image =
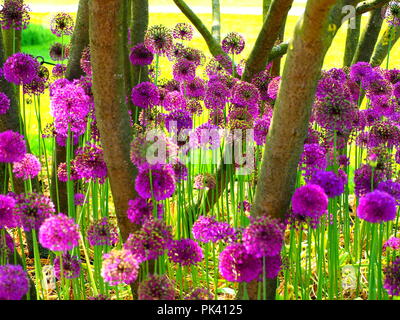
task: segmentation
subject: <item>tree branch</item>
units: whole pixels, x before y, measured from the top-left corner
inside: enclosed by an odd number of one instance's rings
[[[370,62],[373,67],[378,66],[380,66],[386,57],[388,52],[389,44],[393,49],[393,47],[400,37],[400,27],[397,27],[399,26],[393,28],[392,26],[388,25],[387,28],[384,33],[379,40],[376,46],[372,57],[370,61]],[[391,29],[392,30],[391,41],[389,38],[389,33]]]

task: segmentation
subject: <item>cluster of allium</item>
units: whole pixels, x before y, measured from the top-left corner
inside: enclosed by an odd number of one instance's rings
[[[91,57],[90,51],[90,47],[86,47],[82,52],[80,63],[81,68],[85,73],[86,75],[90,77],[92,76]]]
[[[225,53],[230,54],[240,54],[243,50],[245,46],[245,41],[243,37],[239,34],[235,32],[230,32],[232,33],[227,34],[225,38],[222,41],[222,48]]]
[[[6,232],[5,235],[5,237],[0,237],[0,255],[2,255],[9,256],[9,255],[14,253],[14,249],[15,249],[13,238],[10,236],[8,232]]]
[[[384,243],[383,248],[384,250],[388,248],[390,248],[394,250],[399,250],[400,248],[400,238],[392,237],[391,237]]]
[[[146,109],[151,108],[159,104],[160,98],[159,89],[153,83],[149,82],[142,82],[133,88],[131,93],[131,97],[132,103],[136,106]]]
[[[54,269],[56,278],[60,279],[63,277],[69,279],[71,279],[79,277],[80,273],[80,260],[76,257],[72,257],[68,252],[62,254],[62,269],[61,266],[60,257],[56,257],[54,260]]]
[[[51,109],[52,115],[55,119],[54,123],[57,135],[60,136],[61,141],[57,140],[60,144],[65,145],[68,135],[68,131],[70,130],[75,139],[85,132],[87,124],[87,116],[90,110],[90,99],[82,87],[77,86],[71,83],[67,83],[62,86],[53,84],[51,92]],[[59,81],[57,84],[61,84]]]
[[[395,199],[398,204],[400,204],[400,183],[391,180],[387,180],[379,183],[376,189],[382,191],[383,191],[389,194]]]
[[[65,163],[60,163],[58,167],[57,173],[58,179],[62,182],[67,182],[68,180],[67,164]],[[74,181],[82,178],[78,173],[76,170],[75,166],[75,162],[76,161],[72,160],[70,162],[70,180]]]
[[[250,83],[243,81],[238,81],[234,86],[232,90],[232,103],[248,108],[255,107],[257,110],[257,114],[253,115],[255,118],[258,114],[258,104],[260,100],[260,94],[256,86]]]
[[[309,178],[313,173],[318,170],[324,170],[327,166],[327,160],[326,151],[323,147],[318,144],[304,144],[304,150],[301,156],[301,159],[299,163],[300,168],[304,171],[304,175]]]
[[[164,116],[165,125],[166,129],[170,132],[175,132],[180,133],[182,129],[192,129],[193,127],[193,120],[192,116],[190,112],[186,110],[176,110]]]
[[[357,208],[357,213],[359,218],[367,221],[371,223],[379,223],[394,220],[397,212],[395,199],[389,194],[383,191],[376,190],[366,194],[360,199],[359,204]]]
[[[0,162],[12,163],[13,162],[21,161],[24,157],[26,153],[26,144],[23,136],[20,134],[11,130],[8,130],[0,133]]]
[[[195,177],[194,180],[194,188],[202,190],[201,189],[209,188],[207,189],[214,189],[216,186],[216,180],[215,176],[209,173],[203,173],[205,174],[200,174]]]
[[[279,221],[268,216],[263,216],[263,217],[252,219],[251,224],[243,231],[242,236],[243,244],[247,251],[249,253],[258,258],[269,256],[274,256],[279,255],[282,247],[284,237],[285,225],[279,222]]]
[[[188,170],[187,166],[183,163],[179,161],[177,161],[172,165],[175,176],[175,179],[177,183],[184,181],[186,181],[188,176]]]
[[[387,179],[387,174],[385,171],[378,169],[374,169],[368,164],[363,164],[361,167],[355,170],[354,179],[355,189],[355,193],[357,197],[362,197],[367,193],[373,190],[379,183]]]
[[[69,54],[70,48],[68,45],[64,45],[58,42],[56,42],[50,47],[49,54],[52,60],[55,61],[62,61],[69,58]]]
[[[139,300],[175,300],[175,291],[173,283],[166,275],[161,275],[151,274],[146,280],[142,281],[139,285],[138,292],[138,296]]]
[[[188,81],[186,81],[182,84],[181,89],[185,94],[188,98],[192,98],[198,100],[203,100],[205,96],[205,81],[200,78],[196,77],[192,80]]]
[[[43,94],[48,85],[49,75],[50,77],[49,71],[45,66],[41,65],[40,65],[38,69],[37,74],[32,81],[32,82],[23,85],[23,92],[24,94],[33,95],[38,95]]]
[[[31,56],[27,54],[23,53],[15,53],[6,60],[3,66],[3,71],[5,79],[9,82],[19,85],[28,84],[32,82],[36,77],[38,73],[39,67],[39,62]]]
[[[265,70],[260,72],[254,76],[251,82],[254,86],[255,85],[258,90],[260,95],[260,99],[264,101],[268,101],[271,99],[268,92],[270,83],[273,78],[267,70]]]
[[[103,263],[102,267],[101,274],[105,282],[109,283],[110,285],[129,284],[135,281],[137,278],[139,270],[139,262],[130,251],[124,249],[120,250],[113,249],[110,253],[103,254]]]
[[[179,59],[173,66],[173,75],[174,79],[180,82],[189,81],[193,81],[196,76],[196,65],[193,63],[185,59]]]
[[[147,48],[144,43],[139,43],[132,48],[130,52],[130,57],[129,55],[130,60],[133,65],[144,66],[149,65],[153,62],[154,56],[152,52],[148,49]]]
[[[64,13],[58,13],[51,19],[50,29],[53,34],[59,37],[72,35],[74,28],[74,21],[70,14]]]
[[[89,181],[97,181],[101,184],[104,183],[107,176],[107,168],[106,164],[104,160],[104,154],[102,148],[94,144],[89,144],[84,147],[77,149],[75,154],[74,165],[76,171],[79,176]]]
[[[0,114],[6,114],[8,110],[10,107],[10,100],[6,94],[2,92],[0,92]]]
[[[41,164],[37,157],[36,156],[32,154],[26,153],[23,158],[22,160],[13,163],[13,172],[17,178],[21,178],[25,180],[31,179],[37,176],[41,170]]]
[[[214,295],[204,288],[199,288],[195,289],[183,299],[187,300],[214,300]]]
[[[384,271],[385,275],[385,279],[383,287],[387,290],[388,294],[396,296],[400,296],[400,257],[398,257],[398,258],[385,268]]]
[[[29,13],[30,9],[27,5],[25,5],[23,0],[9,0],[5,1],[0,12],[0,23],[3,29],[8,29],[13,28],[11,29],[19,30],[26,29],[30,21],[30,17]]]
[[[140,262],[148,260],[156,259],[160,255],[164,254],[165,250],[169,248],[169,246],[172,241],[172,236],[171,227],[167,226],[163,221],[156,219],[148,219],[143,225],[142,229],[130,235],[124,245],[125,249],[130,251]]]
[[[75,224],[74,219],[68,217],[61,213],[46,219],[41,226],[39,230],[39,241],[42,246],[53,251],[66,251],[71,250],[77,246],[78,246],[80,234],[79,231],[79,225]]]
[[[388,5],[386,6],[385,17],[386,21],[393,26],[397,26],[400,25],[400,2],[398,1],[390,1]]]
[[[168,249],[168,255],[170,260],[183,266],[194,265],[202,261],[204,257],[203,251],[197,242],[191,239],[182,239],[180,240],[176,240],[171,242]]]
[[[228,101],[229,97],[231,96],[231,92],[229,88],[224,82],[220,81],[209,81],[208,85],[206,89],[204,103],[205,103],[205,107],[211,110],[221,109],[222,110],[225,106],[225,105]]]
[[[375,147],[384,146],[390,148],[400,146],[400,126],[393,121],[389,120],[383,120],[374,124],[371,128],[367,136],[367,146],[371,148]]]
[[[271,122],[272,116],[272,109],[268,109],[264,114],[262,117],[256,119],[254,123],[254,141],[255,141],[257,145],[264,145],[266,142],[266,138],[268,134]]]
[[[175,59],[180,60],[178,59],[183,59],[188,61],[192,63],[197,67],[204,64],[206,59],[206,58],[202,51],[201,50],[190,47],[188,47],[182,46],[175,55]]]
[[[145,222],[153,217],[154,206],[152,200],[144,199],[139,197],[133,200],[129,200],[128,205],[127,215],[129,220],[133,223],[139,225],[143,225]],[[162,204],[157,204],[157,215],[158,219],[162,219],[164,208]]]
[[[16,202],[14,198],[10,196],[4,195],[0,195],[0,229],[8,228],[12,228],[16,227],[19,223],[19,220],[17,215],[15,214],[15,210],[14,210]]]
[[[84,205],[85,201],[85,195],[81,193],[76,193],[74,196],[74,203],[76,206],[80,206]]]
[[[162,101],[162,105],[166,111],[176,111],[183,110],[187,108],[187,101],[182,93],[178,91],[173,91],[169,92],[164,90],[159,92],[161,93],[160,98],[163,94]]]
[[[51,200],[47,196],[35,193],[30,193],[26,194],[15,195],[15,207],[14,211],[21,225],[25,231],[30,231],[33,229],[38,230],[46,219],[50,217],[55,213],[55,209],[54,205]]]
[[[88,241],[91,246],[112,246],[116,244],[119,240],[118,231],[116,227],[108,221],[109,220],[105,217],[92,223],[89,227],[87,231],[87,237]]]
[[[67,67],[65,65],[61,64],[57,64],[53,67],[52,72],[52,74],[54,77],[59,78],[63,77],[67,69]]]
[[[197,221],[193,224],[192,231],[195,239],[204,243],[222,241],[228,242],[236,240],[236,232],[228,223],[216,221],[215,217],[209,216],[211,217],[200,216]]]
[[[309,183],[312,184],[318,185],[323,188],[326,194],[329,198],[333,198],[341,195],[344,191],[344,186],[346,182],[339,175],[332,171],[324,171],[316,171],[313,175]]]
[[[20,265],[14,265],[8,264],[0,266],[0,300],[21,300],[27,293],[29,289],[29,279],[26,273]]]
[[[200,148],[214,150],[220,147],[221,139],[221,134],[219,131],[219,127],[208,122],[207,122],[197,127],[191,134],[190,137],[190,146],[193,148]]]
[[[223,55],[218,55],[213,58],[207,63],[205,72],[208,77],[211,78],[212,76],[221,75],[232,74],[233,67],[232,66],[232,61],[227,56]]]
[[[162,25],[156,25],[149,28],[146,32],[144,42],[145,46],[154,54],[164,56],[170,53],[173,47],[173,39],[171,30],[166,27]]]
[[[173,37],[176,39],[186,40],[190,41],[193,37],[193,29],[191,25],[186,23],[177,23],[172,32],[173,32]]]

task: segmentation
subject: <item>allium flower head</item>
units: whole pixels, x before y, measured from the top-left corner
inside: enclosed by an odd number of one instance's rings
[[[16,162],[22,160],[26,152],[26,144],[23,136],[16,132],[10,130],[0,133],[0,162],[5,162],[9,163]]]
[[[41,226],[39,230],[39,241],[43,247],[49,249],[53,251],[66,251],[71,250],[78,245],[79,237],[80,236],[79,229],[79,225],[75,224],[74,220],[61,213],[46,219]]]
[[[227,86],[227,85],[220,81],[214,81],[210,83],[209,83],[206,89],[205,100],[205,104],[206,108],[213,110],[218,109],[223,109],[225,105],[228,101],[228,99],[231,95],[230,89]]]
[[[177,23],[173,30],[173,36],[175,39],[188,40],[190,41],[193,37],[193,28],[190,24],[186,23]]]
[[[247,251],[249,253],[253,255],[258,258],[269,256],[275,256],[279,254],[281,250],[283,242],[285,226],[277,220],[272,218],[268,216],[264,216],[259,218],[253,219],[250,225],[243,231],[242,238],[243,244]]]
[[[171,243],[168,251],[168,255],[170,259],[174,262],[184,266],[190,265],[194,265],[202,261],[204,257],[203,251],[196,241],[189,239],[182,239],[180,240],[176,240]]]
[[[92,181],[97,181],[102,184],[104,183],[107,176],[107,168],[106,164],[104,160],[104,154],[102,148],[94,144],[89,144],[84,147],[77,149],[74,163],[75,169],[78,175],[83,178]]]
[[[153,202],[139,197],[133,200],[129,200],[128,205],[127,215],[129,220],[133,223],[138,225],[142,225],[149,219],[153,218]],[[163,214],[163,205],[158,203],[157,208],[157,215],[160,220]]]
[[[165,96],[164,100],[162,104],[166,111],[178,111],[186,109],[187,105],[187,102],[182,92],[177,91],[173,91],[171,92],[167,92]]]
[[[79,277],[80,273],[80,260],[76,257],[71,257],[71,256],[68,252],[62,254],[62,264],[63,266],[62,271],[62,275],[61,272],[60,257],[57,256],[54,260],[54,269],[56,278],[59,279],[63,276],[65,278],[69,279],[73,279]]]
[[[152,52],[143,44],[145,43],[139,43],[131,49],[130,54],[130,60],[133,65],[137,65],[142,66],[149,65],[153,62],[154,56]]]
[[[197,189],[203,189],[207,188],[210,189],[214,189],[216,186],[216,180],[215,176],[209,173],[204,173],[206,174],[201,174],[197,175],[194,179],[194,187]]]
[[[88,241],[91,246],[103,246],[105,245],[110,246],[114,245],[118,242],[119,238],[117,229],[114,225],[110,223],[106,217],[103,218],[92,223],[89,227],[87,231],[87,237]]]
[[[175,300],[175,292],[173,282],[165,275],[161,275],[151,274],[146,280],[142,281],[139,285],[138,292],[139,300]]]
[[[13,228],[17,226],[18,224],[18,218],[15,214],[14,209],[16,203],[13,197],[5,195],[0,195],[0,230],[6,228]]]
[[[41,164],[37,157],[36,156],[32,154],[26,153],[21,161],[14,162],[13,167],[13,172],[17,178],[21,178],[24,180],[32,179],[38,175],[41,170]]]
[[[354,178],[355,188],[355,193],[357,197],[361,197],[372,190],[370,189],[375,187],[382,181],[386,178],[385,172],[378,169],[373,170],[373,168],[368,164],[363,164],[361,167],[355,170]]]
[[[308,184],[301,187],[296,190],[292,198],[292,209],[294,214],[306,217],[314,218],[318,218],[327,212],[328,204],[328,198],[324,191],[320,186],[312,184]]]
[[[187,300],[214,300],[214,298],[213,294],[206,289],[204,288],[199,288],[195,289],[183,299]]]
[[[395,26],[399,26],[400,24],[400,2],[398,1],[390,1],[388,5],[386,6],[385,17],[386,20],[390,25]]]
[[[313,175],[309,183],[312,184],[318,185],[323,188],[326,194],[329,198],[333,198],[340,195],[344,192],[344,182],[338,175],[331,171],[324,171],[320,170],[322,171],[316,171]]]
[[[370,64],[366,62],[359,62],[351,66],[350,71],[350,79],[355,82],[362,82],[366,76],[373,72],[372,68]]]
[[[229,245],[220,253],[219,260],[219,269],[220,273],[227,281],[236,282],[249,282],[255,279],[259,276],[262,269],[262,264],[261,259],[255,257],[255,256],[248,253],[244,245],[240,243],[234,243]]]
[[[16,53],[9,57],[8,57],[3,66],[3,70],[5,79],[10,82],[18,85],[27,84],[31,83],[37,75],[39,67],[39,62],[31,56],[27,54],[23,53]]]
[[[254,141],[255,141],[257,145],[264,145],[266,142],[266,138],[269,131],[269,129],[271,121],[272,113],[267,113],[262,116],[262,117],[255,120],[254,127]]]
[[[40,65],[37,70],[37,74],[31,82],[23,85],[23,93],[31,96],[34,95],[39,96],[37,95],[43,94],[48,85],[49,75],[50,77],[49,70],[45,67],[46,66]]]
[[[156,105],[158,105],[159,101],[159,91],[158,89],[153,83],[149,82],[142,82],[134,87],[132,90],[131,95],[131,99],[133,104],[139,107],[146,109],[150,108]]]
[[[304,144],[304,150],[301,156],[301,159],[299,164],[304,171],[306,176],[311,176],[314,171],[319,170],[324,170],[327,166],[326,150],[318,144]]]
[[[274,78],[270,81],[270,82],[268,86],[268,94],[270,99],[275,100],[276,100],[279,90],[281,81],[281,77],[279,76]]]
[[[3,29],[8,29],[13,28],[11,29],[19,30],[26,29],[30,21],[30,17],[29,13],[30,9],[27,5],[25,5],[23,0],[9,0],[5,1],[0,12],[0,23]]]
[[[171,31],[166,27],[162,25],[156,25],[149,28],[146,33],[144,43],[147,48],[154,54],[162,56],[169,54],[173,47],[173,39]]]
[[[49,54],[52,60],[55,61],[62,61],[69,58],[69,47],[66,45],[62,45],[61,43],[57,42],[50,47]]]
[[[185,59],[179,59],[173,66],[173,76],[175,80],[182,82],[187,81],[191,81],[195,78],[196,74],[196,68],[195,64]]]
[[[174,132],[175,129],[178,134],[183,129],[192,129],[193,125],[193,121],[192,116],[187,110],[177,110],[170,113],[165,116],[165,125],[166,129],[170,132]]]
[[[384,269],[385,277],[385,279],[383,287],[387,290],[388,294],[395,296],[399,296],[400,294],[400,257],[397,257],[395,261],[394,261]]]
[[[29,289],[29,279],[26,273],[20,265],[14,265],[9,264],[0,266],[0,300],[21,300],[24,295],[26,295]]]
[[[74,21],[70,14],[64,13],[58,13],[51,19],[50,29],[52,33],[59,37],[72,35],[74,27]]]
[[[397,210],[396,209],[396,202],[394,198],[387,193],[379,190],[375,190],[367,194],[360,199],[359,205],[357,209],[357,213],[359,218],[367,221],[373,223],[379,223],[395,219]]]
[[[188,98],[203,99],[205,95],[205,85],[204,81],[200,78],[197,77],[192,80],[188,81],[185,81],[182,85],[182,90]]]
[[[0,92],[0,114],[6,114],[8,110],[10,107],[10,100],[6,94],[2,92]]]
[[[264,70],[254,76],[251,82],[252,84],[256,86],[260,94],[260,99],[264,101],[268,101],[270,98],[268,91],[269,83],[271,82],[272,78],[272,77],[268,71]]]
[[[245,46],[245,41],[242,35],[239,34],[235,32],[230,32],[222,41],[222,48],[225,53],[230,54],[240,54],[243,50]]]
[[[383,248],[384,249],[390,248],[394,250],[399,250],[400,248],[400,238],[392,237],[391,237],[384,243]]]
[[[110,285],[127,284],[134,282],[137,278],[139,270],[139,263],[130,251],[124,249],[120,250],[113,249],[110,253],[103,254],[103,263],[102,267],[101,274],[105,282],[109,283]]]
[[[85,194],[81,193],[76,193],[74,196],[74,204],[77,206],[83,206],[85,202]]]
[[[92,74],[91,60],[90,47],[86,47],[82,52],[80,63],[81,68],[85,73],[86,75],[90,77]]]
[[[400,203],[400,184],[399,182],[395,182],[391,180],[387,180],[379,183],[376,189],[382,191],[386,192],[392,196],[396,201],[399,205]]]
[[[68,181],[67,166],[65,162],[59,164],[57,172],[58,179],[62,182],[66,182]],[[76,170],[75,165],[75,161],[73,160],[71,160],[70,167],[70,180],[74,181],[82,178],[78,173]]]
[[[197,67],[204,64],[206,58],[205,57],[204,53],[200,50],[195,48],[189,47],[184,47],[182,48],[181,48],[177,57],[177,59],[184,59],[190,62],[191,62]]]
[[[257,107],[260,99],[260,94],[256,86],[250,83],[244,82],[245,81],[240,81],[235,84],[232,91],[232,102],[239,105],[249,107]]]
[[[279,254],[275,256],[268,256],[264,258],[265,260],[265,275],[267,279],[273,279],[277,277],[280,271],[282,266],[282,262],[281,255]],[[259,281],[263,281],[263,273],[261,272]]]

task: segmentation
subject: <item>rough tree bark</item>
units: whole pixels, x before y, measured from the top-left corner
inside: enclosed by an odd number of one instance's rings
[[[349,22],[346,39],[346,43],[344,56],[343,65],[349,67],[351,64],[358,45],[360,35],[361,21],[361,15],[359,15],[354,18],[355,20],[355,28],[351,28],[350,25],[350,20]]]
[[[271,75],[275,77],[280,75],[281,67],[282,56],[279,56],[278,58],[272,61]],[[288,15],[289,14],[287,14],[281,27],[276,41],[275,44],[280,44],[283,42],[284,38],[285,31],[286,27],[286,23]],[[268,60],[267,63],[269,62]]]
[[[328,28],[327,20],[329,11],[337,0],[308,0],[304,16],[296,28],[293,41],[290,47],[283,73],[281,86],[275,106],[271,127],[267,140],[256,191],[255,198],[251,212],[253,216],[269,215],[282,220],[289,207],[291,196],[294,190],[297,168],[306,135],[318,78],[322,67],[325,53],[324,49],[327,45],[325,36]],[[267,299],[274,299],[276,288],[276,280],[268,281]],[[257,282],[252,282],[249,286],[249,296],[253,299],[257,298]]]
[[[375,49],[371,59],[370,62],[373,67],[378,66],[380,66],[385,59],[388,53],[389,45],[390,45],[392,49],[393,47],[396,43],[400,37],[400,27],[398,27],[398,26],[394,28],[389,25],[382,36],[381,37],[375,47]],[[392,32],[391,41],[389,41],[389,33],[392,28]]]
[[[362,35],[352,62],[353,64],[361,61],[365,62],[369,62],[374,50],[375,45],[378,39],[379,34],[383,23],[383,19],[380,7],[378,9],[371,11],[368,23]]]
[[[220,10],[220,1],[218,0],[212,0],[212,26],[211,31],[212,35],[217,42],[220,43],[221,41],[221,29]]]
[[[263,21],[265,21],[267,17],[272,1],[273,0],[263,0]]]

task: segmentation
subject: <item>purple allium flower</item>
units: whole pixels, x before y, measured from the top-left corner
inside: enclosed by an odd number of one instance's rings
[[[149,65],[153,62],[154,56],[152,52],[148,49],[146,47],[143,43],[139,43],[131,49],[130,55],[129,57],[132,64],[135,65],[144,66]]]
[[[172,166],[174,171],[175,177],[175,181],[178,183],[184,181],[186,181],[188,176],[188,170],[187,166],[183,163],[179,161],[176,161]]]
[[[357,209],[357,213],[359,218],[367,221],[373,223],[380,223],[386,221],[390,221],[396,218],[396,202],[394,198],[389,194],[385,192],[379,190],[375,190],[367,194],[360,199],[359,205]]]
[[[179,54],[177,58],[182,59],[184,59],[190,62],[191,62],[197,67],[204,64],[205,60],[205,56],[201,50],[189,47],[183,47],[179,52]]]
[[[34,193],[24,194],[16,195],[15,198],[16,202],[14,212],[18,218],[21,224],[25,231],[30,231],[34,229],[38,230],[45,220],[55,214],[55,209],[53,204],[49,197],[40,194]]]
[[[281,77],[279,76],[274,78],[270,81],[268,88],[268,94],[271,100],[276,100],[279,90],[281,81]]]
[[[78,245],[80,235],[79,230],[79,225],[75,224],[74,219],[70,218],[60,212],[58,215],[50,217],[45,220],[41,226],[39,230],[39,241],[43,247],[49,249],[53,251],[66,251],[71,250]]]
[[[262,116],[262,118],[255,119],[254,128],[254,141],[255,141],[257,145],[264,145],[266,142],[266,138],[269,131],[270,124],[271,122],[271,118],[272,114],[268,113],[267,113]]]
[[[363,196],[377,186],[380,182],[384,180],[385,176],[385,172],[375,169],[375,170],[368,164],[363,164],[361,167],[355,170],[354,178],[355,188],[355,193],[358,198]]]
[[[78,175],[83,178],[89,180],[97,181],[102,184],[104,183],[107,176],[107,168],[106,164],[104,160],[104,154],[102,148],[94,144],[89,144],[84,147],[77,149],[74,163],[75,169]]]
[[[160,164],[151,165],[147,164],[143,164],[139,169],[138,175],[135,181],[135,188],[138,193],[142,198],[146,199],[154,197],[156,201],[164,200],[172,196],[175,191],[175,177],[174,172],[171,165],[167,164],[164,165]]]
[[[85,194],[81,193],[76,193],[74,196],[74,204],[77,206],[83,206],[85,202]]]
[[[5,195],[0,195],[0,230],[6,228],[13,228],[17,226],[18,224],[18,219],[16,215],[15,216],[14,208],[16,204],[16,202],[13,197]]]
[[[230,54],[240,54],[243,50],[245,46],[245,41],[243,37],[243,36],[235,32],[230,32],[232,33],[227,34],[225,38],[222,41],[222,48],[225,53]]]
[[[175,291],[173,283],[166,275],[162,275],[150,274],[146,280],[142,281],[139,285],[138,292],[138,296],[139,300],[175,300]]]
[[[309,182],[311,184],[318,185],[323,188],[326,194],[329,198],[332,198],[336,197],[340,195],[344,192],[344,181],[336,174],[332,171],[325,171],[319,170],[321,171],[316,171]]]
[[[5,255],[6,257],[14,253],[14,250],[15,248],[13,239],[8,232],[5,232],[5,237],[0,236],[0,255]]]
[[[392,93],[392,86],[389,81],[385,79],[383,75],[380,72],[374,71],[373,72],[368,74],[364,79],[362,83],[363,88],[367,91],[367,97],[371,99],[375,99],[379,97],[386,96],[390,96]]]
[[[215,230],[217,223],[217,222],[213,216],[200,216],[197,220],[193,225],[192,230],[193,235],[196,240],[206,243],[212,241],[213,241],[215,234]]]
[[[292,209],[294,214],[306,217],[314,218],[318,218],[327,212],[328,202],[328,198],[324,191],[324,189],[317,185],[312,184],[308,184],[301,187],[296,190],[292,198]]]
[[[68,182],[67,167],[66,163],[60,163],[58,167],[57,176],[58,174],[58,179],[62,182]],[[70,180],[74,181],[82,178],[77,172],[75,168],[75,161],[73,160],[71,160],[70,165]]]
[[[260,99],[264,101],[268,101],[270,98],[268,91],[269,83],[271,82],[272,78],[272,77],[268,71],[264,70],[255,75],[252,80],[251,83],[256,86],[258,90],[260,95]]]
[[[228,101],[228,99],[231,95],[230,89],[222,82],[216,81],[212,81],[214,82],[209,83],[206,90],[205,99],[205,104],[206,108],[213,110],[218,109],[223,109],[225,105]]]
[[[326,151],[323,147],[318,144],[304,144],[304,150],[301,156],[301,159],[299,164],[304,171],[306,176],[311,176],[314,171],[319,170],[324,170],[327,166],[327,162]]]
[[[69,58],[69,46],[65,45],[60,44],[62,43],[57,42],[51,45],[49,52],[49,55],[53,61],[62,61]]]
[[[235,84],[232,91],[232,101],[233,103],[248,107],[258,107],[258,105],[260,98],[260,94],[256,86],[250,83],[244,82],[245,81],[240,81]]]
[[[385,279],[383,287],[387,290],[388,294],[395,296],[399,296],[400,294],[400,257],[397,257],[395,261],[394,261],[384,269],[385,277]]]
[[[63,274],[61,274],[60,257],[57,256],[54,260],[54,267],[55,275],[57,279],[61,279],[62,275],[64,278],[71,279],[78,278],[80,274],[80,260],[76,257],[71,257],[71,256],[68,252],[62,254],[62,261],[63,271],[62,269]]]
[[[207,122],[194,129],[196,130],[190,134],[190,143],[191,147],[196,148],[201,147],[205,149],[209,149],[214,150],[220,147],[221,139],[221,135],[217,126]]]
[[[216,180],[215,176],[209,173],[203,173],[205,174],[200,174],[194,177],[194,188],[199,189],[203,189],[207,188],[210,189],[214,189],[216,186]]]
[[[14,162],[13,167],[13,172],[17,178],[21,178],[25,180],[31,179],[37,176],[41,170],[41,164],[37,157],[36,156],[32,154],[26,153],[21,161]]]
[[[400,238],[392,237],[391,237],[384,243],[383,248],[384,250],[389,247],[390,248],[394,250],[399,250],[400,248]]]
[[[400,183],[392,181],[393,180],[387,180],[379,183],[376,189],[382,191],[383,191],[391,195],[396,201],[396,202],[400,204]]]
[[[263,216],[263,217],[252,219],[251,224],[243,231],[242,238],[243,244],[247,251],[249,253],[253,255],[258,258],[266,256],[275,256],[279,254],[281,250],[283,242],[285,226],[277,220],[272,218],[268,216]]]
[[[38,69],[37,74],[32,81],[32,82],[23,85],[23,93],[26,94],[31,95],[29,96],[35,95],[37,96],[43,94],[45,90],[47,87],[47,83],[49,79],[49,72],[47,68],[45,66],[41,65]]]
[[[391,25],[395,27],[400,25],[400,2],[398,1],[390,1],[388,5],[386,7],[385,14],[385,18],[387,22]]]
[[[170,132],[174,132],[175,130],[178,134],[182,129],[192,129],[193,125],[193,121],[192,116],[187,110],[177,110],[170,113],[165,116],[165,125],[166,129]]]
[[[257,278],[262,270],[262,266],[261,259],[257,258],[253,255],[249,254],[246,250],[244,245],[240,243],[232,243],[225,248],[220,254],[219,259],[219,270],[221,274],[227,281],[236,282],[249,282]]]
[[[174,79],[180,82],[188,81],[192,81],[196,76],[196,68],[195,64],[185,59],[179,59],[173,66],[173,75]]]
[[[124,248],[132,252],[132,253],[140,262],[148,260],[156,259],[158,256],[162,255],[169,246],[172,241],[171,227],[165,225],[163,221],[156,219],[148,219],[143,225],[142,229],[134,233],[130,234],[127,240],[124,245]]]
[[[116,244],[119,240],[118,231],[116,227],[108,221],[107,217],[105,217],[92,223],[89,227],[87,231],[87,237],[88,241],[91,246],[104,246],[102,245],[112,246]]]
[[[29,289],[29,282],[27,273],[23,269],[21,265],[14,265],[8,264],[0,266],[0,300],[21,300],[24,295],[26,295]]]
[[[59,37],[72,35],[74,27],[74,21],[71,15],[70,15],[66,13],[62,13],[60,12],[55,15],[51,20],[50,29],[53,34]]]
[[[400,126],[396,122],[389,120],[383,120],[374,124],[371,128],[368,137],[368,145],[370,148],[377,147],[383,145],[388,148],[391,148],[395,146],[400,146]]]
[[[127,215],[129,220],[133,223],[138,225],[142,225],[149,219],[153,218],[153,210],[154,206],[152,201],[138,197],[133,200],[129,200],[128,204]],[[163,215],[163,204],[157,204],[157,215],[160,220]]]
[[[246,212],[250,212],[251,210],[251,205],[252,207],[251,203],[246,200],[245,200],[241,202],[239,202],[238,207],[239,210],[243,210],[242,209]]]
[[[139,270],[139,263],[130,251],[124,249],[120,250],[113,249],[110,253],[103,254],[103,263],[102,267],[101,274],[105,282],[109,283],[111,286],[122,284],[129,284],[135,281],[137,278]]]
[[[8,110],[10,107],[10,100],[6,94],[2,92],[0,92],[0,114],[6,114]]]
[[[30,17],[29,13],[30,9],[27,5],[25,5],[23,0],[9,0],[5,1],[0,12],[0,23],[3,29],[8,29],[13,28],[11,29],[19,30],[26,29],[30,21]]]
[[[176,39],[186,40],[190,41],[193,37],[193,28],[190,24],[186,23],[177,23],[173,30],[173,37]]]
[[[351,66],[350,71],[350,79],[355,82],[362,82],[366,76],[373,72],[372,68],[370,64],[366,62],[359,62]]]
[[[27,84],[31,83],[37,75],[39,67],[38,61],[31,56],[27,54],[21,53],[16,53],[7,58],[7,59],[3,66],[4,77],[8,81],[18,85]]]
[[[204,98],[205,94],[205,81],[200,78],[197,77],[192,80],[184,82],[181,87],[182,87],[182,92],[184,92],[185,96],[189,98],[202,99]]]
[[[174,262],[179,264],[183,266],[194,265],[202,261],[204,257],[203,251],[197,242],[191,239],[182,239],[180,240],[176,240],[171,243],[168,249],[168,255],[170,259]]]
[[[158,105],[159,101],[159,91],[158,89],[153,83],[149,82],[142,82],[134,87],[132,90],[131,97],[132,103],[137,106],[146,109],[150,108],[156,105]]]
[[[214,295],[206,289],[204,288],[198,288],[196,289],[195,289],[189,294],[183,299],[185,300],[214,300]]]
[[[86,47],[83,51],[82,49],[82,53],[80,61],[80,65],[81,69],[85,72],[86,75],[90,77],[92,74],[91,60],[90,47]]]
[[[147,48],[154,54],[161,55],[159,56],[164,56],[170,53],[173,47],[173,39],[171,31],[166,27],[162,25],[157,25],[150,27],[147,31],[145,35],[144,43]]]
[[[187,105],[187,102],[182,92],[177,91],[173,91],[171,92],[167,92],[164,99],[162,104],[167,111],[180,111],[186,109]]]

